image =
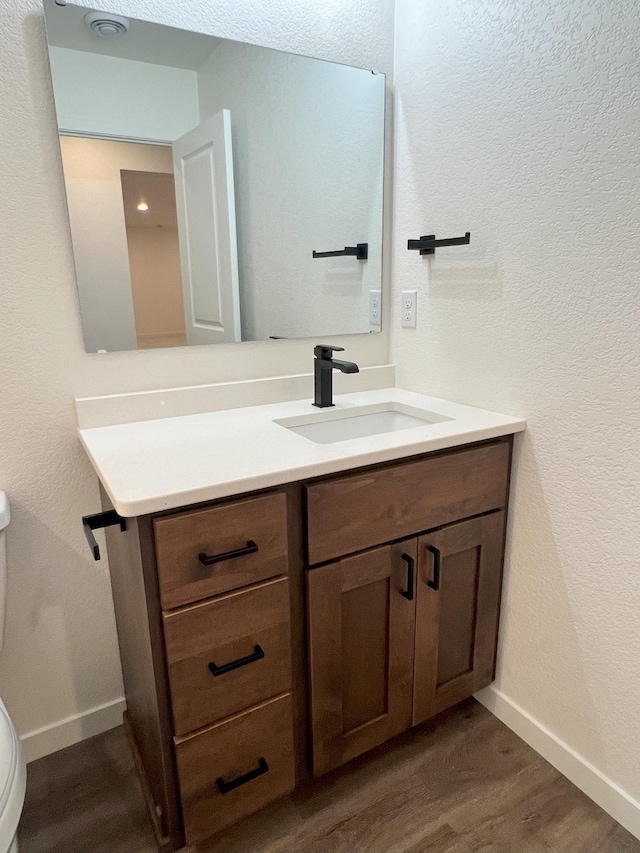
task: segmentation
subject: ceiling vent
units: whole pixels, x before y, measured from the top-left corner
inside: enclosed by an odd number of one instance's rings
[[[90,31],[101,38],[113,38],[122,36],[128,32],[130,24],[127,18],[102,12],[93,12],[85,15],[85,22]]]

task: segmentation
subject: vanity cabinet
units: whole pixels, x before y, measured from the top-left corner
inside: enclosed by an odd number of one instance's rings
[[[344,763],[488,685],[494,674],[512,437],[508,437],[283,486],[261,492],[127,520],[127,532],[109,529],[107,540],[127,702],[126,723],[160,848],[173,851],[201,841],[310,779]]]
[[[396,539],[411,532],[418,535],[308,569],[307,575],[313,771],[316,777],[474,693],[493,679],[500,599],[510,447],[501,442],[308,486],[309,552],[311,559],[332,556],[341,548],[357,549],[386,537]],[[331,535],[341,516],[348,521]]]
[[[106,532],[127,705],[125,722],[160,849],[173,851],[202,840],[295,788],[291,642],[291,603],[287,496],[281,491],[128,520],[126,533]]]

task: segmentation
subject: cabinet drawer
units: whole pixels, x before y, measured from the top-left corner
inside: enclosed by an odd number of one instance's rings
[[[291,688],[289,581],[285,578],[278,578],[257,587],[228,594],[209,602],[193,605],[185,609],[163,615],[169,679],[175,734],[181,735],[228,716],[286,691]]]
[[[306,487],[308,520],[308,562],[312,565],[373,546],[504,506],[507,498],[510,442],[502,442],[432,457],[318,483]]]
[[[286,501],[284,493],[275,493],[251,499],[218,505],[214,507],[154,519],[154,526],[161,601],[163,608],[171,608],[209,597],[287,572],[287,538]],[[208,557],[211,564],[202,563]]]
[[[286,694],[192,736],[176,740],[176,755],[186,842],[192,845],[208,837],[292,790],[294,786],[294,767],[291,694]]]

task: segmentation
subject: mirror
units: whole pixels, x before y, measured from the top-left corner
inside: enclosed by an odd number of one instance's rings
[[[44,0],[47,35],[85,343],[88,352],[378,332],[381,312],[385,75],[283,52]]]

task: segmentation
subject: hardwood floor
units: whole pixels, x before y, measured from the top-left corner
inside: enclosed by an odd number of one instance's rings
[[[480,705],[472,699],[329,775],[217,836],[198,853],[544,853],[640,853],[640,841],[635,839]],[[157,853],[122,730],[118,728],[30,764],[25,808],[19,834],[21,853]]]

